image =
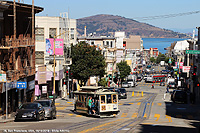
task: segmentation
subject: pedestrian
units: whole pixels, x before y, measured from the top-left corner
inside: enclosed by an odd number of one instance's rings
[[[91,114],[92,106],[92,97],[89,97],[88,105],[89,107],[89,114]]]
[[[166,89],[166,93],[169,93],[169,84]]]
[[[95,107],[95,102],[93,98],[92,101],[91,109],[94,115],[96,114]]]

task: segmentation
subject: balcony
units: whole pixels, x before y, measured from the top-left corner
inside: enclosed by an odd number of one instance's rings
[[[36,74],[35,73],[35,69],[33,66],[33,68],[29,66],[27,67],[23,68],[25,69],[15,70],[10,70],[6,71],[7,79],[7,80],[11,81],[20,80],[18,79],[22,78]]]
[[[6,38],[2,38],[1,42],[0,43],[0,49],[7,49],[21,47],[34,46],[34,40],[28,36],[24,37],[23,35],[20,35],[18,39],[14,39],[13,37],[9,38],[9,36],[6,36]]]

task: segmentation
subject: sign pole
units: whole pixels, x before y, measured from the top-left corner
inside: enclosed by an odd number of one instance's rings
[[[6,118],[7,120],[8,112],[8,104],[7,106],[8,102],[8,98],[7,94],[8,96],[7,91],[7,80],[6,82]]]

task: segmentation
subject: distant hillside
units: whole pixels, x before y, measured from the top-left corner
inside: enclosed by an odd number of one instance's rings
[[[80,35],[84,34],[84,27],[87,26],[87,34],[91,33],[96,32],[97,35],[103,35],[107,36],[114,35],[112,34],[116,31],[125,31],[125,32],[127,36],[132,35],[139,35],[144,38],[187,38],[191,37],[187,35],[182,33],[175,32],[171,30],[162,29],[148,24],[139,22],[132,19],[125,18],[125,17],[110,15],[105,15],[101,14],[103,15],[98,15],[77,19],[77,30]]]

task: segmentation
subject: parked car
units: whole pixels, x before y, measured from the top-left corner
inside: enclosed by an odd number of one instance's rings
[[[125,88],[118,88],[119,92],[119,99],[127,99],[127,93]]]
[[[165,86],[165,82],[160,82],[160,86]]]
[[[46,118],[51,119],[56,118],[56,110],[55,103],[50,99],[44,99],[35,101],[33,101],[39,103],[44,107],[45,111],[45,116]]]
[[[182,90],[174,90],[171,95],[171,99],[174,103],[175,102],[187,103],[187,92]]]
[[[131,86],[131,84],[127,82],[122,82],[122,87],[127,88]]]
[[[15,121],[22,120],[44,120],[45,118],[45,111],[43,107],[40,103],[25,103],[21,105],[17,110],[15,116]]]
[[[173,88],[172,89],[176,88],[176,83],[174,82],[169,82],[168,84],[169,88]]]

